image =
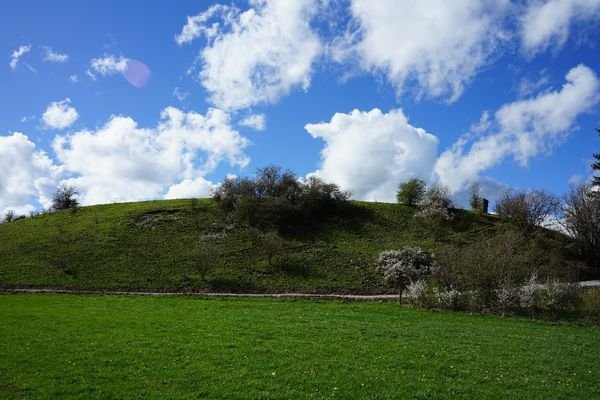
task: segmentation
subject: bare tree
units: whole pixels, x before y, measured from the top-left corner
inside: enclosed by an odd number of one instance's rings
[[[547,220],[558,212],[560,208],[560,201],[558,197],[552,194],[542,190],[536,190],[532,191],[522,191],[518,192],[508,191],[496,202],[496,211],[498,215],[511,220],[519,226],[523,228],[534,228],[541,227]]]
[[[10,209],[6,211],[4,217],[3,222],[7,223],[13,221],[15,218],[15,214],[14,210]]]
[[[600,196],[593,189],[592,185],[583,184],[578,186],[565,196],[563,208],[564,217],[563,222],[563,226],[572,237],[577,241],[580,252],[586,259],[589,265],[597,271],[595,272],[600,272]]]
[[[480,186],[478,181],[475,181],[471,184],[470,189],[470,205],[472,210],[479,211],[482,209],[482,202],[483,200],[480,193]]]

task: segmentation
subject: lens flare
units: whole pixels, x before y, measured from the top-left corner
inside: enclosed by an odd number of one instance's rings
[[[150,69],[142,62],[137,60],[129,59],[127,62],[127,67],[123,74],[123,75],[128,82],[135,87],[142,88],[147,85],[150,79],[152,74]]]

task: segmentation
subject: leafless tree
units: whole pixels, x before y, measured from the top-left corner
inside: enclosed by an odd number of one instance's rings
[[[497,214],[513,221],[519,226],[523,228],[534,228],[541,227],[550,217],[555,216],[560,209],[560,201],[558,197],[552,194],[542,190],[536,190],[532,191],[522,191],[516,192],[512,191],[508,191],[496,202],[496,210]]]
[[[593,186],[588,184],[583,184],[576,187],[569,193],[565,196],[563,208],[564,217],[563,222],[563,226],[567,231],[577,242],[581,253],[587,260],[589,265],[597,271],[595,272],[600,272],[600,198],[599,193],[593,190]]]

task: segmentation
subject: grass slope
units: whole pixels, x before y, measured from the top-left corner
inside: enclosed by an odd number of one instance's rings
[[[117,288],[156,290],[222,290],[245,291],[377,292],[382,290],[371,269],[355,268],[371,264],[380,251],[399,248],[405,245],[418,245],[434,250],[440,243],[413,219],[414,208],[393,204],[355,202],[351,212],[331,218],[313,229],[285,236],[284,251],[275,257],[273,265],[269,265],[259,249],[253,248],[251,230],[231,225],[212,200],[204,199],[194,204],[189,200],[156,201],[83,207],[75,215],[70,211],[61,211],[0,225],[0,286],[53,286],[84,289]],[[507,227],[494,218],[460,210],[451,227],[441,234],[441,242],[454,244],[471,243]],[[219,253],[218,261],[205,280],[201,280],[192,260],[192,250],[199,241],[207,243]],[[548,238],[547,246],[565,246],[561,241]]]
[[[600,330],[566,325],[553,325],[516,319],[430,312],[404,308],[391,304],[264,300],[250,299],[145,298],[114,296],[32,295],[0,295],[0,398],[63,399],[98,398],[205,399],[461,399],[600,399],[600,371],[597,367]]]

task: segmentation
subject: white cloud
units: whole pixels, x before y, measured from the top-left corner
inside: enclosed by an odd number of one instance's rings
[[[72,75],[70,75],[69,78],[70,82],[74,83],[78,83],[79,81],[78,75],[74,74]]]
[[[547,1],[533,1],[527,7],[521,20],[521,38],[522,44],[526,52],[531,55],[547,50],[551,46],[558,48],[562,47],[569,37],[572,23],[576,21],[590,21],[600,18],[600,0],[551,0]]]
[[[112,75],[126,72],[127,68],[128,59],[122,56],[116,57],[113,55],[104,55],[104,57],[92,59],[90,62],[90,66],[92,70],[98,73],[103,76]],[[94,77],[91,79],[95,79],[95,75]]]
[[[44,152],[37,150],[34,144],[22,133],[16,132],[9,136],[0,136],[0,213],[4,214],[7,209],[15,210],[18,215],[24,215],[38,208],[36,200],[40,202],[45,207],[49,207],[52,192],[56,189],[56,182],[60,173],[60,168],[56,167]]]
[[[173,96],[176,98],[180,101],[185,101],[190,95],[190,93],[185,91],[178,87],[175,87],[174,91],[173,89]]]
[[[250,160],[242,151],[250,143],[229,125],[229,116],[221,110],[211,108],[206,115],[191,112],[187,113],[170,106],[161,113],[161,121],[153,128],[140,128],[134,120],[128,117],[114,116],[102,127],[94,131],[85,130],[65,136],[59,136],[54,140],[53,147],[59,160],[63,163],[66,170],[74,176],[65,182],[77,186],[81,191],[82,204],[92,204],[123,201],[133,201],[160,197],[165,194],[170,197],[183,195],[187,193],[202,193],[203,188],[209,184],[203,177],[215,169],[219,163],[226,161],[233,166],[245,167]]]
[[[311,29],[309,22],[318,8],[316,0],[279,1],[275,0],[255,0],[250,2],[251,8],[243,12],[234,7],[215,6],[195,17],[191,17],[175,40],[180,44],[187,43],[203,34],[208,42],[200,54],[201,69],[199,75],[202,84],[210,94],[210,100],[218,107],[227,110],[237,110],[261,103],[274,103],[293,89],[299,87],[305,90],[310,86],[313,63],[322,50],[319,38]],[[218,22],[209,22],[217,16]]]
[[[239,122],[240,125],[248,127],[258,131],[266,130],[266,118],[264,114],[253,114],[248,116]]]
[[[482,134],[473,141],[469,134],[461,138],[453,147],[442,154],[436,163],[435,171],[443,183],[447,185],[455,192],[461,190],[471,181],[477,178],[480,173],[509,157],[513,157],[520,165],[526,166],[529,159],[537,155],[551,152],[573,130],[576,119],[579,115],[590,110],[599,101],[600,83],[594,71],[583,65],[579,65],[568,72],[565,78],[566,82],[560,90],[545,92],[535,97],[506,104],[494,113],[493,119],[486,124],[488,134]],[[470,145],[469,151],[465,148]]]
[[[61,101],[51,102],[42,116],[42,119],[46,127],[57,129],[64,129],[70,126],[78,119],[79,115],[75,108],[70,105],[71,101],[68,97]]]
[[[438,139],[433,135],[420,128],[410,125],[407,118],[399,108],[386,113],[382,113],[378,108],[367,112],[355,110],[348,114],[336,113],[328,123],[308,124],[304,128],[315,138],[322,138],[325,142],[325,146],[321,153],[321,166],[314,174],[340,185],[343,189],[352,191],[354,198],[363,200],[394,201],[398,183],[414,177],[429,180],[437,152]]]
[[[233,20],[238,15],[239,11],[237,8],[219,4],[217,4],[212,6],[206,11],[194,16],[188,16],[186,25],[182,28],[182,32],[175,37],[177,44],[181,45],[189,43],[203,35],[209,38],[215,37],[220,28],[220,24],[216,22],[209,24],[210,19],[217,15],[221,15],[224,20],[231,24]]]
[[[47,61],[57,63],[64,63],[68,61],[69,59],[69,55],[67,54],[63,54],[55,52],[54,52],[52,48],[47,46],[42,47],[44,48],[45,53],[44,60]]]
[[[333,45],[332,53],[340,62],[355,57],[362,69],[372,72],[382,72],[395,87],[399,95],[412,83],[416,83],[416,95],[434,98],[445,97],[451,102],[459,98],[465,87],[498,48],[506,35],[500,25],[508,4],[507,0],[495,1],[465,0],[459,1],[423,0],[400,3],[396,0],[352,0],[351,12],[358,29],[337,40]]]
[[[181,182],[173,185],[169,187],[168,191],[165,195],[165,199],[169,199],[201,197],[210,197],[211,193],[218,185],[211,182],[201,177],[194,179],[185,179]]]
[[[13,51],[11,55],[11,60],[9,64],[12,70],[16,70],[17,67],[19,62],[20,58],[31,50],[31,46],[29,45],[23,45],[18,48],[18,49]]]

